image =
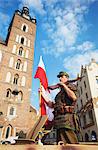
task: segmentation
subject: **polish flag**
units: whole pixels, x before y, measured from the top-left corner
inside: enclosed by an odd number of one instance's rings
[[[40,80],[42,87],[42,91],[44,94],[46,98],[48,95],[48,98],[51,102],[50,94],[48,90],[47,91],[48,87],[48,80],[46,75],[45,66],[42,59],[42,56],[40,56],[40,59],[36,73],[34,77],[34,78],[38,78]],[[48,120],[51,121],[53,120],[54,116],[52,112],[53,112],[53,109],[49,108],[46,104],[44,99],[41,95],[40,110],[41,108],[41,116],[46,115],[48,116]]]
[[[42,56],[40,56],[40,59],[37,70],[35,75],[34,78],[39,78],[41,83],[45,90],[47,89],[48,85],[48,81],[46,75],[45,67],[42,59]]]

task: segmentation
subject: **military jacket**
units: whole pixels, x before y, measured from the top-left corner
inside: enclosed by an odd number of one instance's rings
[[[60,92],[56,95],[55,99],[54,112],[54,122],[55,128],[69,128],[75,130],[74,115],[73,117],[74,113],[73,114],[74,110],[74,103],[73,101],[68,95],[64,88],[61,88]],[[67,85],[72,91],[76,92],[76,85],[75,85],[71,83],[72,84]]]

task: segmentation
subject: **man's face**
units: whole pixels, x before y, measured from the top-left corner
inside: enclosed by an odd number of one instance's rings
[[[65,83],[68,81],[68,78],[64,75],[59,78],[60,82]]]

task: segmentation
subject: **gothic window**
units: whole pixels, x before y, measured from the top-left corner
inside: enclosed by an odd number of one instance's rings
[[[86,115],[83,115],[84,127],[86,126]]]
[[[11,107],[9,113],[9,115],[14,115],[14,111],[15,111],[14,107]]]
[[[19,49],[19,53],[17,53],[21,56],[22,56],[23,50],[23,48],[21,46]]]
[[[11,79],[11,73],[9,71],[6,76],[6,82],[8,82],[9,83]]]
[[[15,74],[13,84],[18,84],[19,75],[17,74]]]
[[[89,141],[89,137],[87,133],[85,133],[85,141],[88,142]]]
[[[86,101],[88,98],[88,94],[86,92]]]
[[[13,67],[14,59],[15,58],[11,57],[9,63],[9,67]]]
[[[24,44],[24,38],[22,36],[21,41],[21,42],[19,43]]]
[[[23,95],[22,91],[19,91],[18,96],[18,100],[21,101],[23,100]]]
[[[93,114],[91,109],[88,113],[89,115],[90,123],[93,123],[94,119],[93,121]]]
[[[26,79],[24,75],[22,78],[21,86],[25,86]]]
[[[86,82],[84,80],[84,86],[86,89]]]
[[[30,40],[28,40],[28,47],[30,47]]]
[[[27,72],[25,71],[27,71],[27,62],[26,61],[24,62],[23,71]]]
[[[11,97],[11,89],[7,89],[6,97]]]
[[[16,65],[16,69],[20,69],[21,61],[22,60],[18,59]]]
[[[16,51],[16,45],[13,45],[12,53],[14,53],[15,55]]]
[[[23,26],[23,31],[26,32],[26,25]]]
[[[16,42],[19,42],[19,35],[17,35],[16,38]]]
[[[23,23],[21,29],[22,30],[25,32],[28,32],[28,25]]]
[[[9,127],[7,127],[6,133],[6,137],[4,138],[8,138],[10,133],[11,128]]]
[[[28,58],[29,52],[30,51],[26,50],[25,58]]]

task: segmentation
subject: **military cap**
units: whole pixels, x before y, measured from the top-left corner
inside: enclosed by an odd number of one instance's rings
[[[63,71],[59,72],[60,73],[56,76],[59,78],[63,76],[65,76],[69,78],[69,77],[68,73],[67,73]]]

